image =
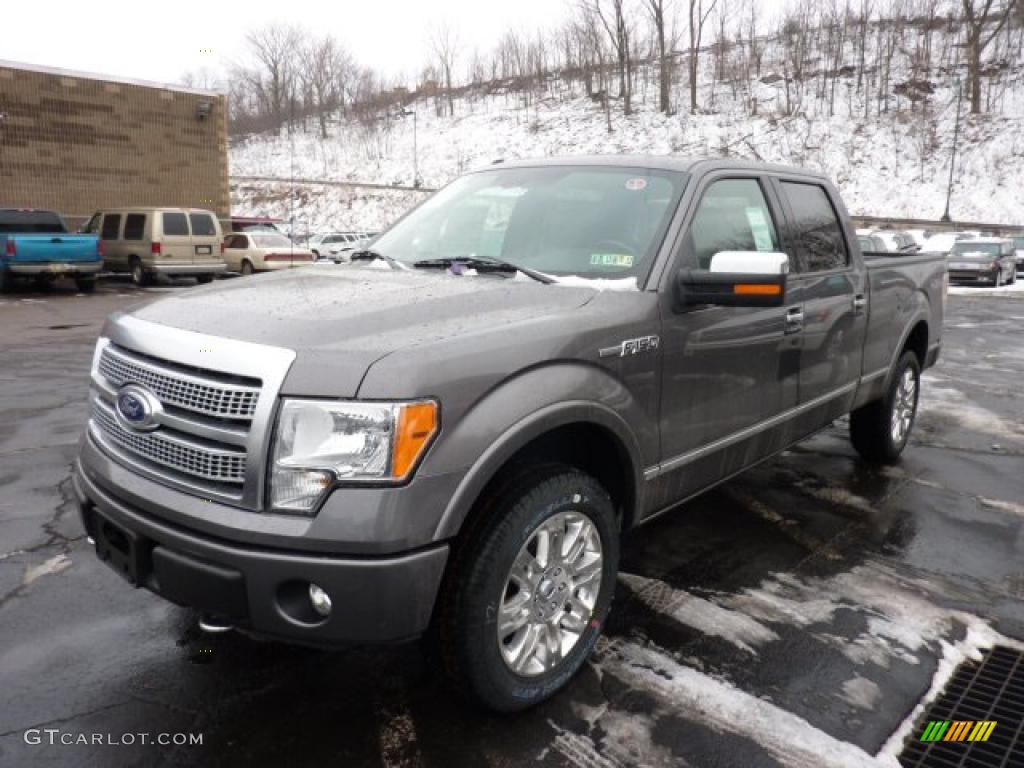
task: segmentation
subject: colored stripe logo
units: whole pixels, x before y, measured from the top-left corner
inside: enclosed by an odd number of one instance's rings
[[[930,721],[920,738],[920,742],[954,741],[961,742],[965,741],[978,742],[988,741],[996,725],[996,721]]]

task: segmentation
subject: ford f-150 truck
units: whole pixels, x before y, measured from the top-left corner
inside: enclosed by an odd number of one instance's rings
[[[91,413],[76,465],[75,486],[85,527],[99,555],[132,583],[201,612],[201,626],[319,645],[398,641],[425,635],[439,667],[467,694],[496,711],[522,709],[555,693],[580,668],[600,634],[614,593],[620,535],[848,415],[852,443],[868,462],[895,462],[907,444],[917,409],[921,372],[939,357],[947,273],[942,255],[863,256],[839,194],[825,177],[798,169],[725,161],[619,157],[509,162],[458,178],[342,265],[313,267],[179,293],[109,319],[96,346],[91,379]]]
[[[95,235],[70,234],[62,217],[53,211],[30,209],[0,209],[0,291],[7,290],[17,277],[32,277],[41,282],[49,282],[58,277],[73,277],[80,292],[94,292],[96,283],[96,277],[103,264],[102,244]]]

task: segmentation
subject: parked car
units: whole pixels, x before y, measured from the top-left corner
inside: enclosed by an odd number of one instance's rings
[[[873,234],[858,234],[857,238],[859,246],[863,252],[884,253],[891,252],[883,238]]]
[[[281,220],[268,217],[258,217],[232,216],[228,222],[228,226],[229,232],[239,232],[258,231],[283,233],[280,226],[283,222]]]
[[[361,245],[369,240],[369,236],[356,232],[336,232],[314,235],[308,242],[308,246],[317,259],[326,259],[334,261],[340,261],[345,259],[347,254],[355,250]]]
[[[225,239],[224,255],[228,269],[246,275],[256,272],[271,271],[311,265],[315,259],[310,250],[298,247],[282,234],[272,232],[252,231],[228,235]]]
[[[159,275],[195,277],[200,283],[207,283],[225,271],[221,227],[215,215],[208,210],[176,208],[127,208],[95,212],[84,228],[85,232],[98,234],[103,242],[106,269],[112,272],[129,273],[137,286],[148,285]]]
[[[107,320],[93,358],[91,414],[73,475],[80,513],[98,555],[130,582],[205,613],[202,625],[318,645],[398,641],[429,633],[437,664],[468,696],[497,711],[521,710],[554,694],[582,667],[601,633],[615,589],[620,534],[849,415],[852,443],[866,462],[895,462],[906,446],[916,413],[922,370],[937,362],[942,339],[946,261],[939,255],[863,256],[835,186],[815,172],[736,161],[689,161],[668,157],[577,158],[506,162],[457,179],[386,232],[349,265],[304,269],[158,300]]]
[[[1016,271],[1019,273],[1024,273],[1024,236],[1019,236],[1014,238],[1014,243],[1016,267]]]
[[[103,264],[103,245],[95,235],[70,234],[62,216],[54,211],[34,209],[0,209],[0,292],[9,289],[17,277],[33,277],[37,282],[48,283],[59,277],[72,277],[81,293],[92,293],[95,289],[97,276]]]
[[[1006,284],[1013,284],[1016,280],[1016,259],[1013,240],[1001,238],[978,238],[970,240],[960,240],[954,244],[948,258],[949,279],[951,283],[962,283],[969,284],[988,283],[996,287]]]

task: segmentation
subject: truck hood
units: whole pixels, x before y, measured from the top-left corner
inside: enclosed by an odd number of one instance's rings
[[[404,347],[420,346],[485,329],[510,332],[516,324],[569,312],[589,302],[597,292],[594,288],[545,285],[534,281],[491,276],[456,276],[440,271],[378,269],[368,264],[313,267],[228,281],[167,296],[132,312],[138,319],[189,331],[295,350],[297,357],[285,382],[283,393],[315,396],[353,397],[370,364]]]

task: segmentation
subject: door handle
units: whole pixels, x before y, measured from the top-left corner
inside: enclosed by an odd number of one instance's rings
[[[793,307],[787,311],[785,319],[785,334],[792,334],[803,330],[804,314],[801,307]]]
[[[852,306],[854,314],[859,314],[863,312],[867,305],[867,297],[863,294],[858,294],[853,297]]]

